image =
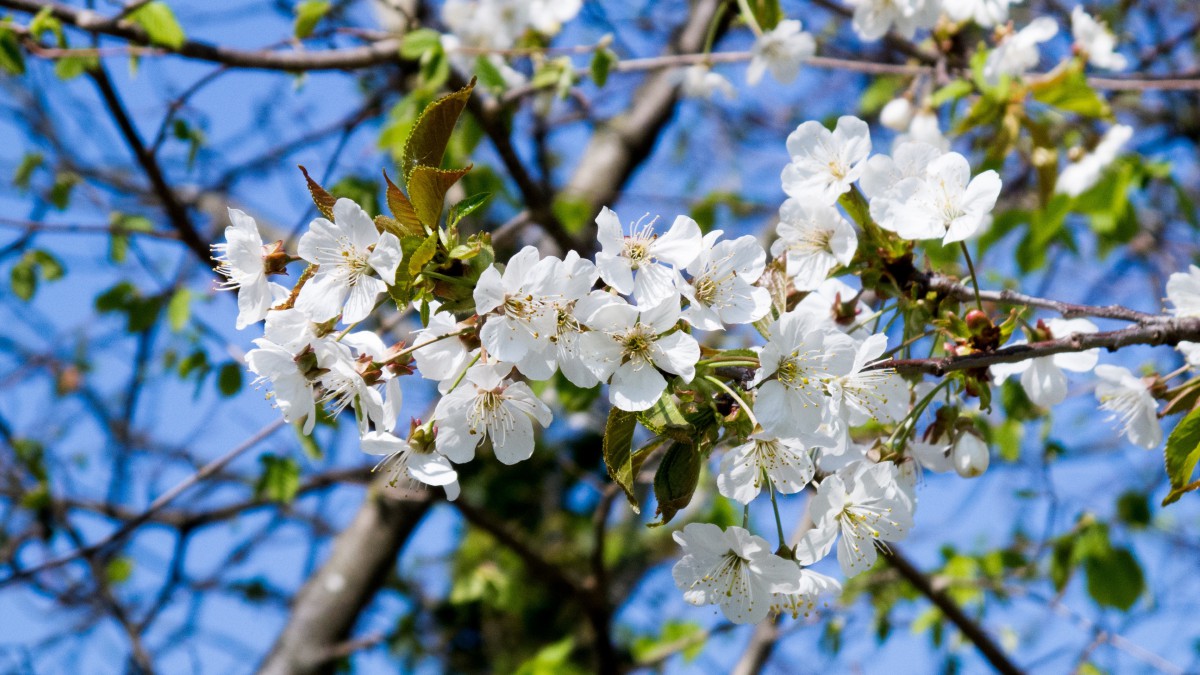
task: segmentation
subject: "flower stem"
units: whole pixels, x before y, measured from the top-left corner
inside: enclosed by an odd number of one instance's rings
[[[936,394],[944,387],[950,383],[952,379],[946,378],[938,383],[928,394],[919,401],[891,435],[888,440],[888,445],[895,449],[905,441],[908,435],[909,428],[915,428],[916,421],[931,402]],[[898,438],[896,434],[901,434]]]
[[[482,352],[478,352],[475,356],[463,369],[461,373],[460,373],[451,387],[447,392],[448,394],[454,391],[464,378],[468,370],[480,359]]]
[[[449,338],[463,335],[475,331],[474,327],[468,326],[445,334],[426,341],[401,350],[379,363],[379,365],[384,365],[399,360],[408,355],[420,349]]]
[[[770,499],[772,505],[779,541],[779,547],[782,548],[786,547],[786,540],[777,503],[775,489],[772,480],[767,476],[766,478],[769,491]]]
[[[754,33],[756,37],[762,36],[763,32],[762,28],[758,25],[757,20],[749,5],[748,0],[738,0],[738,4],[743,18]]]
[[[983,308],[981,300],[978,281],[974,265],[967,246],[966,241],[959,242],[972,280],[976,304],[978,309],[982,312]]]
[[[705,375],[705,379],[713,383],[730,395],[738,404],[742,411],[744,411],[754,426],[758,428],[759,424],[751,408],[734,390],[719,379],[710,375]]]

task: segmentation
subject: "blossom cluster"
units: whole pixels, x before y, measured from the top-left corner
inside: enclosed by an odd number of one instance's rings
[[[872,567],[879,547],[902,538],[912,526],[919,468],[974,477],[988,469],[988,446],[942,384],[909,381],[882,363],[889,355],[887,337],[859,290],[836,275],[856,270],[861,236],[963,243],[988,225],[1002,185],[994,170],[973,175],[965,156],[917,141],[898,143],[891,155],[873,154],[869,128],[858,118],[842,117],[832,131],[812,121],[800,125],[786,140],[791,159],[780,174],[784,200],[769,256],[755,236],[726,237],[681,214],[666,228],[647,215],[627,226],[607,207],[596,218],[598,249],[591,260],[569,250],[562,258],[525,246],[506,262],[485,267],[470,291],[471,309],[453,311],[427,299],[411,346],[386,344],[379,332],[357,329],[390,301],[405,256],[402,242],[351,200],[339,199],[300,238],[297,257],[288,256],[280,242],[264,246],[253,218],[232,209],[217,266],[238,293],[238,328],[264,321],[264,332],[245,359],[286,419],[310,434],[318,417],[352,409],[364,452],[379,456],[396,478],[443,487],[451,500],[460,492],[457,469],[486,447],[505,465],[527,460],[534,453],[536,429],[552,424],[552,411],[529,384],[561,376],[578,388],[605,386],[614,409],[640,415],[679,395],[729,396],[748,426],[726,428],[716,474],[717,492],[747,508],[765,492],[786,495],[812,489],[812,527],[790,547],[782,538],[776,551],[747,528],[692,524],[674,535],[685,551],[673,574],[689,603],[718,605],[732,622],[757,622],[770,612],[800,614],[840,583],[808,568],[833,552],[847,577]],[[1118,366],[1099,366],[1093,351],[1057,354],[991,367],[996,382],[1017,374],[1032,403],[1049,408],[1067,397],[1064,371],[1097,371],[1101,406],[1120,418],[1131,441],[1152,447],[1162,441],[1149,385]],[[401,377],[414,373],[434,382],[441,397],[428,420],[400,428]],[[1179,316],[1200,316],[1200,267],[1172,278],[1167,290]],[[1097,331],[1087,319],[1039,321],[1030,338],[1050,339]],[[700,344],[725,332],[762,336],[761,347],[725,351]],[[292,261],[309,265],[291,290],[268,280]],[[1190,356],[1200,350],[1186,343],[1180,347]],[[935,412],[922,434],[916,427]]]

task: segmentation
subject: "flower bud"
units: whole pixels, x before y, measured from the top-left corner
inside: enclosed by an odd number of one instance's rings
[[[972,432],[963,432],[956,441],[952,450],[952,460],[955,471],[964,478],[973,478],[981,475],[987,470],[990,459],[988,448],[981,438]]]
[[[891,101],[884,106],[880,113],[880,121],[885,127],[902,132],[907,130],[912,120],[914,113],[912,103],[906,98],[898,98]]]

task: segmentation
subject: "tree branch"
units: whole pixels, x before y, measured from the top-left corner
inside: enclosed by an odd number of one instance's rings
[[[162,203],[168,219],[182,241],[205,267],[211,269],[211,247],[198,233],[185,206],[167,182],[155,157],[147,149],[126,110],[103,66],[99,66],[95,69],[88,71],[124,140],[149,180],[154,192]]]
[[[941,377],[949,372],[981,368],[995,364],[1019,362],[1060,353],[1077,352],[1100,348],[1110,351],[1133,345],[1174,345],[1186,341],[1200,341],[1200,318],[1189,317],[1170,319],[1114,331],[1073,334],[1064,338],[1010,346],[991,352],[923,359],[888,359],[871,364],[866,368],[872,370],[889,368],[904,373],[926,373]]]
[[[1007,675],[1020,675],[1023,671],[1016,666],[980,625],[966,615],[963,611],[951,598],[941,591],[934,588],[929,579],[906,558],[894,544],[887,547],[880,547],[881,554],[889,564],[917,590],[931,601],[960,631],[969,640],[997,672]]]

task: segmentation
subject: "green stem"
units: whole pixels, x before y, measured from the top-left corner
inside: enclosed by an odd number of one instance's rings
[[[915,427],[916,421],[931,402],[934,397],[940,390],[952,381],[947,377],[940,382],[924,397],[917,404],[913,409],[900,423],[889,438],[888,443],[894,450],[903,444],[908,435],[908,430]]]
[[[752,11],[747,0],[738,0],[738,4],[743,18],[754,33],[756,37],[763,35],[762,28],[758,25],[757,20]]]
[[[782,548],[786,547],[786,539],[777,503],[775,491],[773,484],[768,475],[766,478],[769,491],[770,499],[772,505],[779,541],[779,547]]]
[[[718,31],[729,5],[723,2],[717,9],[709,26],[708,31],[702,53],[707,54],[711,53],[713,48]]]
[[[482,352],[478,352],[475,356],[463,369],[447,393],[448,394],[454,391],[464,378],[468,370],[480,359]]]
[[[750,507],[749,503],[744,506],[743,515],[742,526],[745,530],[749,528]]]
[[[703,378],[713,383],[730,395],[738,404],[741,409],[745,412],[747,416],[755,427],[760,426],[750,406],[731,388],[719,379],[711,375],[707,375]]]
[[[378,363],[378,365],[385,365],[392,362],[400,360],[404,357],[418,350],[448,338],[460,336],[475,331],[474,327],[465,327],[458,330],[450,332],[427,341],[407,348],[397,352],[383,361]]]
[[[981,300],[978,281],[974,265],[967,246],[966,241],[960,243],[972,281],[976,304],[978,309],[982,312],[983,308]]]

